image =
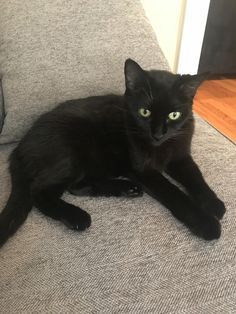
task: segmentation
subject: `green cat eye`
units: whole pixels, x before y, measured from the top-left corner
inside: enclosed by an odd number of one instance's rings
[[[168,116],[169,119],[172,120],[176,120],[180,118],[181,116],[181,112],[171,112]]]
[[[150,117],[151,113],[151,111],[147,109],[143,108],[141,108],[139,109],[139,113],[142,117],[146,118]]]

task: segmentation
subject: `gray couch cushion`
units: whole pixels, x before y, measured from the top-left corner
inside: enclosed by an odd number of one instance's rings
[[[108,0],[59,0],[55,1],[41,0],[2,0],[0,12],[0,72],[3,76],[3,81],[6,116],[2,133],[0,137],[0,143],[5,143],[19,139],[35,118],[41,113],[51,108],[57,103],[67,99],[114,92],[124,92],[123,68],[124,59],[131,57],[142,63],[144,67],[166,69],[167,65],[156,40],[155,35],[144,14],[140,0],[124,0],[120,1]]]
[[[82,198],[65,195],[67,200],[79,205],[91,213],[93,222],[91,228],[82,234],[67,230],[63,225],[44,216],[35,210],[31,212],[26,222],[13,238],[0,250],[0,280],[1,284],[0,295],[1,313],[77,313],[81,314],[96,313],[161,313],[188,314],[235,313],[236,303],[236,231],[235,188],[236,184],[235,167],[236,153],[235,146],[206,123],[198,119],[193,147],[193,155],[201,167],[206,179],[224,201],[227,207],[227,212],[222,222],[222,236],[220,240],[209,243],[196,238],[161,205],[146,195],[142,199],[106,198]],[[11,148],[4,145],[0,149],[0,208],[7,199],[10,185],[7,167],[7,157]]]

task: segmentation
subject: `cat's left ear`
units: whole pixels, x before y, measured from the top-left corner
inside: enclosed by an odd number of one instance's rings
[[[198,88],[203,82],[204,81],[209,78],[210,74],[211,73],[201,73],[203,74],[191,75],[183,75],[180,77],[179,88],[182,93],[188,98],[194,99],[193,98],[196,93]]]
[[[126,94],[128,92],[134,93],[132,92],[136,92],[144,88],[147,83],[145,71],[140,67],[138,63],[131,59],[127,59],[125,62],[124,72],[125,74]]]

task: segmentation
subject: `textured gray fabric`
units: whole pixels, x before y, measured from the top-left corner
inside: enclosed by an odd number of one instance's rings
[[[68,99],[114,92],[123,92],[124,88],[123,71],[123,63],[126,58],[131,57],[135,59],[145,67],[152,68],[166,69],[167,65],[158,45],[153,31],[144,14],[141,2],[137,0],[124,0],[120,1],[112,0],[58,0],[54,1],[42,0],[2,0],[0,12],[0,71],[3,77],[3,85],[5,101],[6,116],[3,130],[0,139],[0,143],[6,143],[18,139],[38,115],[52,107],[57,103]]]
[[[2,87],[2,83],[0,79],[0,134],[1,132],[4,120],[4,107],[3,98]]]
[[[69,201],[80,205],[91,213],[93,221],[91,228],[82,234],[68,230],[59,223],[43,216],[35,210],[30,214],[27,221],[17,233],[0,251],[0,313],[7,313],[110,313],[160,313],[213,314],[222,313],[227,314],[236,312],[236,215],[235,203],[236,189],[236,151],[235,146],[206,123],[198,119],[193,148],[193,155],[200,166],[206,179],[227,205],[227,213],[222,221],[223,231],[221,239],[210,243],[196,238],[161,205],[146,195],[140,199],[109,198],[76,198],[68,195],[64,197]],[[0,187],[1,205],[6,200],[9,192],[9,179],[6,160],[10,148],[2,145],[0,156],[0,173],[1,183]]]

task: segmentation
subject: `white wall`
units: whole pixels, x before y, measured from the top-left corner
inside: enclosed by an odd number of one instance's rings
[[[202,47],[207,20],[210,2],[210,0],[187,0],[184,19],[182,35],[179,56],[177,71],[178,73],[185,74],[183,73],[196,74],[198,71],[198,67],[200,59]]]
[[[185,8],[186,4],[186,0],[141,0],[147,16],[151,23],[157,35],[159,43],[168,62],[172,71],[176,73],[178,66],[178,62],[180,46],[183,24]]]

